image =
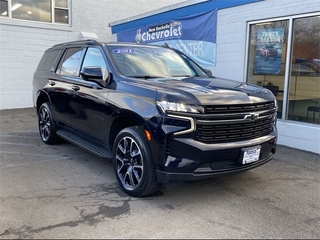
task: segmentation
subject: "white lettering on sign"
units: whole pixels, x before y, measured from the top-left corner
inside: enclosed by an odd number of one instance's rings
[[[198,41],[200,42],[186,43],[187,44],[181,43],[177,44],[173,47],[175,48],[189,56],[195,56],[200,57],[204,56],[203,47],[203,43],[202,41]]]
[[[182,37],[182,26],[181,22],[171,22],[173,23],[169,23],[163,24],[159,26],[149,27],[147,31],[145,32],[141,32],[141,28],[137,30],[137,33],[135,38],[136,42],[143,42],[160,41],[166,39],[171,39],[175,38]]]
[[[266,32],[262,32],[262,35],[260,41],[262,43],[273,43],[278,42],[276,43],[281,43],[283,40],[279,34],[279,32],[277,31],[264,31]]]

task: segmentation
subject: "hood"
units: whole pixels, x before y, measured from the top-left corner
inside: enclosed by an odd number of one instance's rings
[[[180,78],[166,79],[160,78],[158,79],[147,79],[148,88],[154,88],[157,92],[157,100],[162,101],[175,102],[179,102],[187,104],[202,105],[246,104],[269,101],[273,101],[275,98],[270,90],[255,85],[218,78]],[[137,81],[136,83],[141,82],[142,81]]]

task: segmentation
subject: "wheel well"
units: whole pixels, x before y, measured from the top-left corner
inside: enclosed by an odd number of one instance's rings
[[[38,113],[40,106],[45,102],[49,102],[49,99],[47,95],[43,93],[40,93],[37,99],[36,105],[37,113]]]
[[[112,151],[114,141],[119,132],[123,129],[127,127],[136,126],[142,126],[142,124],[130,118],[124,117],[119,117],[115,119],[111,127],[109,138],[110,148]]]

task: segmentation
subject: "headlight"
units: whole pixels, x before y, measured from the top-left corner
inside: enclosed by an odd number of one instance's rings
[[[168,111],[184,112],[193,113],[204,113],[204,109],[202,106],[192,105],[187,105],[179,103],[170,102],[162,101],[157,101],[157,104],[161,110],[165,113]]]

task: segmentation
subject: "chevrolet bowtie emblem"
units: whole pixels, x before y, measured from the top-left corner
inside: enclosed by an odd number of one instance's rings
[[[247,119],[251,121],[257,120],[259,118],[259,114],[255,113],[251,113],[247,115],[245,115],[244,120],[248,120]]]

